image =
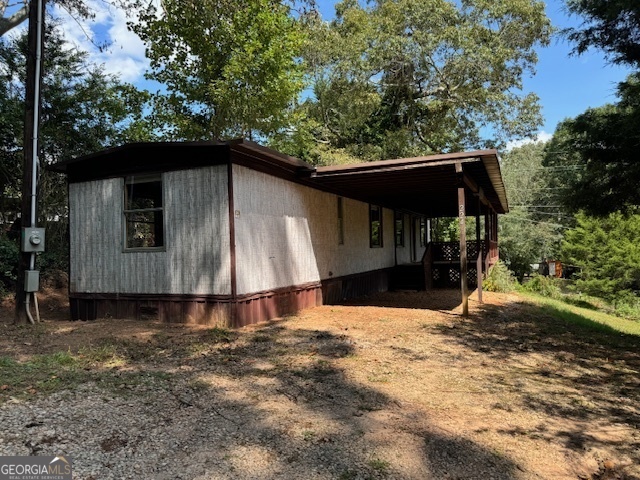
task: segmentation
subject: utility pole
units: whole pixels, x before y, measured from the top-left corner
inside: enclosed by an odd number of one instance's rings
[[[36,201],[37,177],[39,164],[38,159],[39,144],[38,139],[41,102],[40,101],[40,88],[42,76],[42,53],[44,49],[44,20],[45,0],[30,0],[29,15],[27,65],[26,66],[25,114],[23,146],[24,155],[21,212],[22,239],[16,292],[15,317],[15,323],[21,323],[34,322],[29,310],[29,302],[32,298],[36,303],[33,279],[37,285],[38,273],[35,269],[35,251],[41,251],[36,244],[40,244],[41,239],[37,235],[27,241],[28,248],[24,248],[25,240],[26,228],[35,229],[37,220]],[[26,280],[32,280],[32,285],[28,287]]]

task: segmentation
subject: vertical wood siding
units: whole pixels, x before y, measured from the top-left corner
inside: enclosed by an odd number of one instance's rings
[[[393,266],[394,262],[393,210],[383,209],[384,248],[369,248],[369,215],[368,204],[344,198],[344,245],[338,243],[337,196],[271,176],[242,166],[233,165],[238,294],[245,294],[307,283],[329,278],[380,269]]]
[[[124,179],[120,178],[70,184],[70,251],[71,255],[70,278],[72,292],[94,293],[187,294],[231,294],[230,279],[228,202],[226,165],[163,173],[165,237],[165,252],[123,252],[123,197]]]

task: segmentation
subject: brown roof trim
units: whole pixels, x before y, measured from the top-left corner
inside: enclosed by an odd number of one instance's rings
[[[318,174],[331,173],[345,171],[364,171],[376,169],[385,169],[388,167],[393,167],[428,164],[429,165],[443,165],[455,163],[457,161],[479,161],[481,157],[492,156],[497,157],[498,153],[494,148],[489,150],[481,150],[430,155],[417,157],[386,160],[353,164],[318,167],[316,170]]]
[[[47,166],[47,170],[55,171],[61,173],[67,173],[70,166],[98,158],[110,156],[146,148],[150,148],[162,150],[166,148],[179,148],[200,147],[225,145],[225,142],[213,141],[191,141],[185,142],[169,141],[163,142],[136,142],[108,148],[89,154],[61,161]]]
[[[281,166],[292,168],[296,170],[303,170],[314,171],[315,167],[295,157],[284,154],[268,147],[263,146],[255,142],[242,139],[236,139],[227,142],[230,146],[232,151],[237,151],[243,153],[249,153],[256,154],[262,158],[267,157],[272,162],[280,165]]]

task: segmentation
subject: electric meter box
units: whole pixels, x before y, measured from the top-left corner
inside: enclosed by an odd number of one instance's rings
[[[22,237],[21,248],[23,252],[45,252],[45,228],[22,228]]]
[[[25,292],[37,292],[39,289],[39,271],[35,270],[26,270],[25,273],[25,281],[24,288]]]

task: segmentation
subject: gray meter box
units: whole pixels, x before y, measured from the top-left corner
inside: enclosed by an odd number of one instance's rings
[[[22,228],[22,237],[21,248],[23,252],[45,252],[45,228]]]
[[[25,292],[37,292],[39,289],[39,271],[35,270],[26,270],[25,273],[25,283],[24,288]]]

